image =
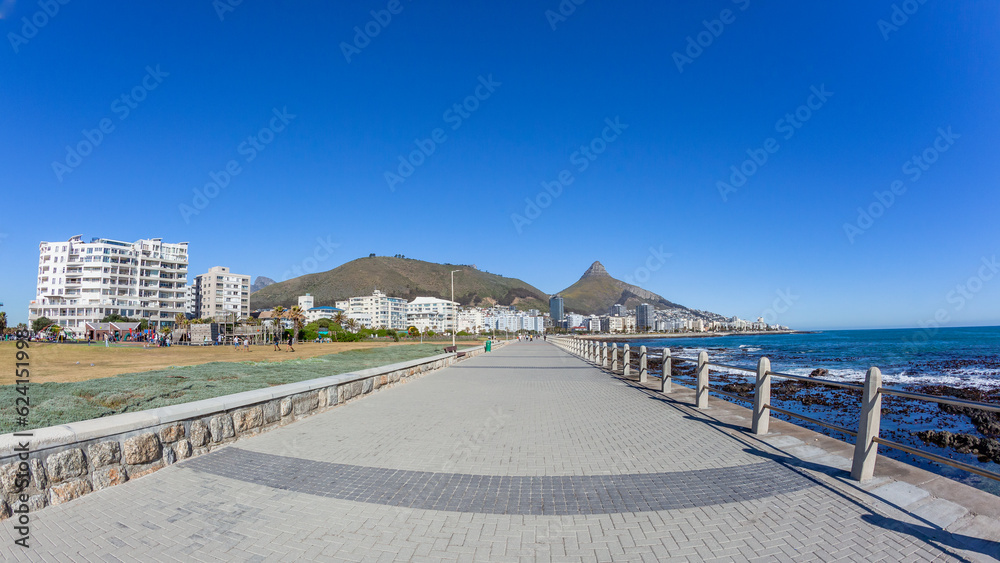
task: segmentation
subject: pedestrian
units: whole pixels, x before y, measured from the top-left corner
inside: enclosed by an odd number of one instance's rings
[[[244,336],[243,341],[243,348],[245,352],[249,352],[250,350],[250,338],[246,336]]]
[[[234,346],[234,350],[239,353],[240,347],[239,336],[234,336],[233,341]]]
[[[109,347],[109,337],[107,333],[104,336],[105,348]]]
[[[288,338],[288,351],[293,352],[295,351],[293,347],[293,335],[289,333]]]
[[[273,341],[274,347],[274,351],[281,351],[280,344],[280,336],[276,335]]]

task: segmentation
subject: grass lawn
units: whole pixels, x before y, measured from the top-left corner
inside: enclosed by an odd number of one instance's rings
[[[214,362],[272,361],[314,357],[350,350],[409,345],[406,341],[399,343],[381,341],[377,342],[335,343],[300,343],[295,346],[295,352],[287,352],[287,346],[282,345],[282,351],[274,351],[272,346],[252,346],[250,352],[237,351],[231,346],[181,346],[144,348],[133,343],[108,347],[102,344],[76,344],[30,343],[29,354],[32,382],[37,383],[80,381],[138,372]],[[13,384],[15,380],[13,369],[16,350],[15,342],[1,342],[0,350],[0,385]]]
[[[444,343],[390,346],[382,345],[307,358],[286,359],[281,361],[257,361],[263,354],[233,352],[230,346],[225,350],[245,361],[223,361],[118,375],[89,380],[39,383],[34,375],[28,392],[31,408],[28,427],[15,426],[15,399],[18,395],[13,384],[0,386],[0,434],[61,424],[127,412],[133,412],[221,396],[250,390],[296,382],[426,357],[443,353]],[[31,358],[32,371],[37,364],[33,354]],[[281,353],[286,358],[292,353]]]

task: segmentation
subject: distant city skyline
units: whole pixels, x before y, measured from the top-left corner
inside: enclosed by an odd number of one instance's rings
[[[281,279],[326,270],[362,256],[399,254],[438,263],[464,263],[527,282],[550,295],[570,285],[597,259],[613,276],[688,307],[806,329],[1000,325],[1000,241],[995,216],[1000,206],[1000,163],[993,154],[1000,138],[1000,36],[994,32],[1000,6],[970,1],[923,3],[902,22],[890,1],[822,5],[724,0],[715,5],[581,3],[565,15],[557,2],[446,6],[403,1],[390,13],[384,0],[353,4],[237,5],[199,2],[121,7],[66,4],[34,32],[22,28],[40,8],[36,2],[4,3],[0,8],[7,43],[0,51],[9,87],[0,91],[6,117],[0,137],[5,156],[0,229],[0,301],[12,325],[26,320],[37,282],[38,242],[99,237],[130,241],[153,237],[189,244],[191,273],[222,264],[245,275]]]

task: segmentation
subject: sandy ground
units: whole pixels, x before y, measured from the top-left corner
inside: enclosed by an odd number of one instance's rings
[[[283,344],[281,352],[274,351],[272,346],[252,346],[250,352],[235,352],[232,346],[174,346],[167,348],[145,348],[133,345],[105,348],[104,345],[31,343],[28,349],[31,379],[32,383],[81,381],[112,376],[123,373],[133,373],[161,369],[171,366],[185,366],[212,362],[275,361],[306,358],[352,350],[411,344],[406,342],[310,343],[295,344],[295,353],[289,352]],[[0,385],[9,385],[15,382],[14,371],[16,343],[3,341],[0,345]]]

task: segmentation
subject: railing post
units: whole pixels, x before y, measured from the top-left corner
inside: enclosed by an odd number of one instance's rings
[[[768,357],[761,357],[758,362],[756,378],[752,424],[752,430],[755,435],[764,435],[768,433],[769,426],[770,410],[769,406],[770,400],[770,363]]]
[[[709,376],[708,355],[707,351],[701,351],[698,356],[696,402],[696,407],[700,409],[708,407],[709,385]]]
[[[629,344],[624,344],[623,351],[623,375],[627,377],[630,373],[630,349]]]
[[[608,346],[606,342],[601,342],[601,366],[605,368],[608,366],[607,356],[608,350]]]
[[[594,341],[588,341],[587,360],[593,363],[595,359]]]
[[[645,346],[640,346],[639,355],[639,382],[643,383],[647,382],[648,378],[647,365],[647,350]]]
[[[617,342],[612,343],[611,354],[611,369],[612,373],[617,372],[618,366],[618,349]]]
[[[670,393],[672,390],[672,361],[670,349],[668,347],[664,347],[663,354],[663,360],[662,365],[663,369],[661,381],[661,387],[660,391],[663,393]]]
[[[860,417],[851,474],[851,478],[857,481],[867,481],[873,477],[875,464],[877,456],[878,444],[873,440],[879,436],[881,408],[881,373],[878,367],[870,367],[867,373],[864,384]]]

